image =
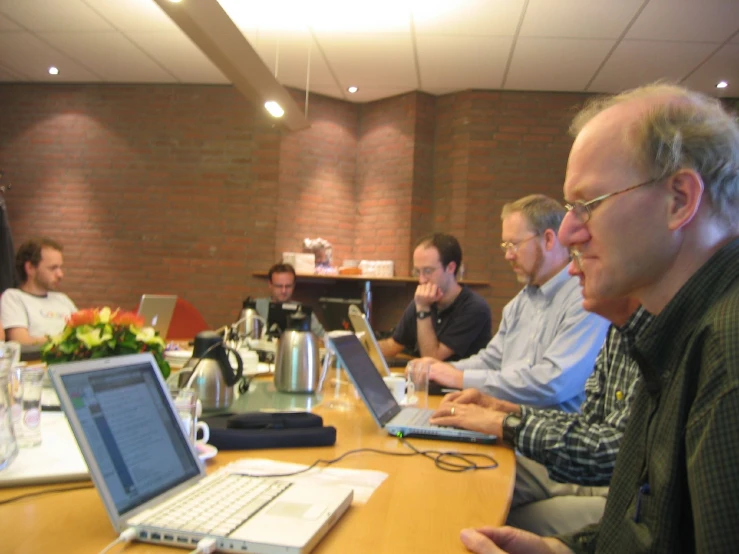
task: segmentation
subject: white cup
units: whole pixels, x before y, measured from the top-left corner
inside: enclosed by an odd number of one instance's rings
[[[196,391],[192,389],[182,389],[176,390],[170,389],[175,407],[182,423],[183,428],[191,443],[195,446],[198,444],[206,444],[209,440],[210,436],[208,424],[197,420],[198,416],[198,401]],[[197,439],[198,431],[202,434],[202,438]]]
[[[384,382],[391,392],[393,396],[398,403],[403,403],[406,395],[406,378],[401,375],[392,375],[383,377]]]

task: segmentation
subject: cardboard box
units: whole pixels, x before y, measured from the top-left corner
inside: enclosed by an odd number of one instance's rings
[[[288,263],[293,266],[298,274],[315,274],[315,255],[314,253],[282,252],[282,263]]]

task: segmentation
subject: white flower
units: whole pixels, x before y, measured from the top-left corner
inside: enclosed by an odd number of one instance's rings
[[[89,349],[99,346],[113,338],[110,327],[106,325],[104,328],[96,327],[92,328],[88,326],[81,326],[76,329],[76,338]]]
[[[165,342],[161,337],[157,335],[155,330],[151,327],[143,327],[136,335],[136,340],[144,343],[148,345],[158,345],[164,348]],[[136,328],[132,326],[130,328],[132,332],[136,332]]]

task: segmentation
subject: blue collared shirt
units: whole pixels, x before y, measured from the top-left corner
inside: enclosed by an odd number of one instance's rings
[[[582,308],[582,297],[578,279],[569,275],[566,267],[541,287],[528,285],[505,306],[499,330],[485,348],[473,356],[453,363],[454,367],[464,370],[464,388],[476,388],[499,399],[542,408],[555,408],[576,413],[584,399],[584,384],[593,370],[596,358],[603,344],[609,325],[607,320]]]

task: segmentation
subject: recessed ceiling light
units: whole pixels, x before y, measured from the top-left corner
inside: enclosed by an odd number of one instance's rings
[[[171,3],[179,3],[182,1],[180,0],[170,0]]]
[[[279,118],[284,115],[284,110],[277,102],[273,101],[267,101],[264,105],[268,112],[274,117]]]
[[[48,70],[48,73],[52,75],[57,75],[59,72],[58,68],[54,66],[50,66]]]
[[[358,91],[358,87],[354,86],[349,86],[347,89],[348,92],[352,94],[356,93]]]
[[[716,84],[716,88],[722,89],[728,87],[728,83],[725,81],[721,81]]]

